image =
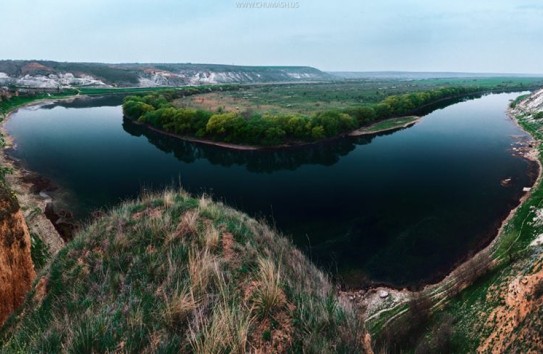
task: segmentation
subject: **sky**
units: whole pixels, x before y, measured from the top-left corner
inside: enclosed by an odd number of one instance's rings
[[[413,0],[197,0],[2,0],[0,7],[0,59],[45,59],[63,61],[123,63],[145,62],[164,63],[217,63],[243,65],[308,65],[327,71],[421,71],[511,73],[543,73],[543,0],[457,0],[453,1]]]

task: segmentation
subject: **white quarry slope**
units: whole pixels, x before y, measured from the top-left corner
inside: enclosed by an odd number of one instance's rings
[[[97,87],[147,87],[178,86],[212,84],[282,82],[321,81],[329,80],[333,77],[312,67],[258,67],[208,64],[112,64],[90,63],[65,63],[46,61],[18,61],[0,60],[0,87],[14,85],[21,87],[43,88],[47,89],[90,86]]]
[[[543,110],[543,89],[541,89],[537,91],[527,99],[522,102],[521,104],[521,108],[526,111],[530,112],[535,111],[539,111]]]
[[[139,78],[140,86],[144,87],[155,86],[199,85],[206,84],[237,83],[255,83],[269,80],[263,80],[263,75],[256,71],[252,72],[240,71],[241,72],[231,71],[208,71],[182,70],[178,72],[173,72],[161,70],[146,70],[145,74]],[[290,72],[278,70],[275,74],[276,81],[313,81],[322,79],[319,75],[302,72]]]
[[[0,72],[0,85],[15,85],[21,87],[46,88],[50,89],[57,88],[82,87],[111,87],[100,80],[99,80],[89,75],[82,75],[78,77],[71,73],[64,73],[44,75],[26,75],[22,77],[10,77],[5,73]]]

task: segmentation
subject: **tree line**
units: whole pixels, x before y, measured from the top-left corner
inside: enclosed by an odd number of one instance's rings
[[[175,107],[171,102],[177,97],[211,91],[211,87],[203,88],[192,87],[179,91],[170,90],[143,96],[127,96],[123,104],[123,114],[128,119],[147,124],[170,133],[230,143],[266,146],[294,143],[312,142],[346,133],[383,119],[413,114],[422,107],[450,98],[477,93],[481,89],[472,87],[455,87],[441,88],[420,92],[389,96],[379,103],[356,106],[341,110],[328,110],[308,115],[294,113],[288,114],[277,114],[253,112],[214,112],[198,109]],[[235,89],[235,87],[220,87],[221,90]]]

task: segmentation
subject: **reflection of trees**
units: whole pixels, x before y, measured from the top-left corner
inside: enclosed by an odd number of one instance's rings
[[[190,163],[200,159],[207,159],[211,164],[226,166],[239,165],[246,166],[250,172],[271,172],[279,170],[294,170],[303,165],[309,164],[328,165],[333,165],[338,162],[341,156],[345,156],[354,149],[356,145],[366,144],[372,141],[373,137],[367,137],[354,139],[348,138],[343,138],[328,142],[308,146],[285,149],[250,151],[238,151],[197,143],[189,142],[154,131],[125,119],[123,119],[123,130],[135,136],[145,136],[148,141],[164,152],[173,153],[176,158],[184,162]]]
[[[126,94],[117,94],[113,95],[109,94],[110,95],[100,96],[95,97],[83,96],[77,97],[72,100],[64,100],[58,101],[48,104],[41,106],[42,109],[52,109],[58,106],[68,108],[82,108],[105,107],[103,106],[113,107],[121,105]]]
[[[475,93],[477,94],[461,95],[454,97],[446,98],[430,104],[425,105],[413,111],[413,114],[420,116],[424,116],[429,114],[437,110],[443,109],[454,104],[470,100],[479,98],[483,96],[483,93]]]
[[[184,162],[190,163],[200,159],[205,159],[215,165],[229,166],[236,165],[246,166],[249,171],[254,172],[267,173],[279,170],[294,170],[303,165],[324,165],[331,166],[338,162],[340,158],[355,149],[356,145],[362,145],[370,143],[374,137],[392,134],[398,130],[393,130],[381,133],[354,138],[341,138],[313,145],[283,149],[276,149],[253,151],[240,151],[222,148],[199,143],[190,142],[157,132],[146,127],[134,123],[127,119],[123,119],[123,130],[135,136],[145,136],[148,141],[164,152],[173,153],[176,158]],[[417,113],[421,115],[428,114],[435,110],[469,99],[480,97],[480,94],[449,99],[421,108]]]

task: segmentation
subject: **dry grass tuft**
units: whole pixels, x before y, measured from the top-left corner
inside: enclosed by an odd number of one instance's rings
[[[188,269],[192,292],[198,295],[206,293],[208,287],[211,283],[217,271],[218,267],[217,259],[206,249],[206,250],[200,252],[193,250],[189,251]]]
[[[208,207],[211,203],[211,199],[209,198],[204,194],[198,199],[199,207],[202,211],[203,210],[207,209]]]
[[[258,263],[259,267],[257,279],[258,283],[256,290],[253,292],[252,301],[255,308],[260,315],[269,315],[282,308],[286,303],[286,298],[281,286],[281,277],[280,270],[277,268],[272,260],[267,258],[259,258]]]
[[[252,321],[245,309],[232,306],[226,303],[221,303],[216,306],[208,321],[202,315],[194,326],[190,328],[189,338],[191,346],[194,352],[203,354],[212,353],[247,353],[249,331]]]
[[[196,310],[198,306],[200,301],[196,299],[190,289],[186,288],[181,288],[177,295],[176,295],[171,299],[166,299],[167,305],[164,315],[167,324],[171,327],[181,327],[187,323],[189,319],[191,314]]]
[[[163,193],[162,197],[163,201],[163,204],[165,208],[169,208],[173,206],[175,203],[175,194],[173,191],[169,190],[165,190]]]
[[[166,238],[166,243],[170,243],[185,236],[190,235],[194,235],[198,233],[199,212],[196,210],[189,210],[182,215],[179,223],[176,228],[173,232],[169,232]]]
[[[218,248],[220,239],[219,231],[214,227],[212,223],[211,224],[210,222],[206,224],[205,233],[204,231],[205,247],[208,249],[213,251],[214,250]]]
[[[193,234],[197,233],[198,222],[199,218],[199,212],[196,210],[189,210],[182,215],[181,220],[178,226],[177,231],[181,236]]]

